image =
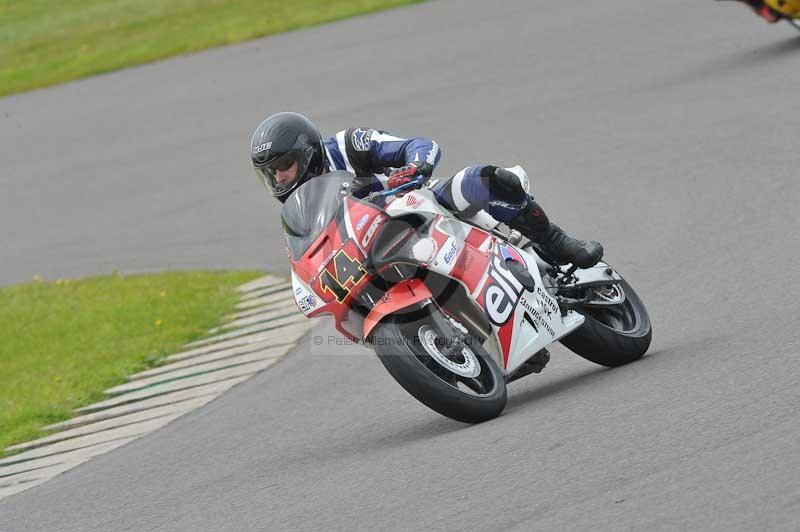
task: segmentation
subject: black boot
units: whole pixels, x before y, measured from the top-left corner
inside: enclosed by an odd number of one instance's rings
[[[511,228],[519,231],[525,236],[538,244],[549,258],[560,264],[570,263],[580,268],[588,268],[596,264],[603,257],[603,247],[599,242],[593,241],[586,242],[574,238],[568,235],[556,225],[550,222],[547,216],[538,204],[531,198],[528,206],[513,220],[508,224]]]
[[[589,268],[597,263],[603,257],[603,247],[599,242],[593,241],[586,242],[572,237],[568,235],[556,225],[551,223],[549,230],[545,233],[534,236],[533,241],[537,243],[550,258],[561,264],[570,263],[581,268]]]

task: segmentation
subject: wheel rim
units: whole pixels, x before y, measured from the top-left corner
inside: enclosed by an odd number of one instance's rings
[[[638,309],[637,302],[634,298],[627,294],[625,301],[619,305],[615,305],[599,307],[584,307],[583,312],[606,327],[625,334],[631,334],[635,333],[640,329],[643,322],[642,316]]]
[[[451,347],[451,351],[457,351],[457,353],[451,353],[447,355],[439,348],[440,342],[436,331],[428,325],[423,325],[418,332],[418,336],[425,351],[439,364],[451,372],[462,377],[469,378],[474,378],[480,376],[481,368],[476,356],[469,346],[463,346],[460,350],[456,347]]]
[[[415,357],[421,362],[424,367],[440,380],[459,391],[468,395],[480,397],[490,396],[495,393],[498,385],[492,372],[485,359],[477,354],[469,346],[469,338],[464,339],[465,343],[457,354],[442,352],[441,345],[452,345],[453,339],[443,338],[437,329],[427,323],[417,328],[407,330],[408,338],[416,338],[409,346]]]

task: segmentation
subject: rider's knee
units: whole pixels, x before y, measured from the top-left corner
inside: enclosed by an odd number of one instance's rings
[[[525,171],[522,167],[518,165],[510,168],[504,168],[492,166],[485,166],[481,172],[481,176],[487,189],[494,198],[501,201],[513,204],[523,203],[527,199],[529,187],[528,177]]]

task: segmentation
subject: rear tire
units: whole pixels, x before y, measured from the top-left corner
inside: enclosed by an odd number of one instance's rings
[[[647,351],[650,345],[652,336],[652,327],[648,313],[641,300],[630,285],[623,280],[621,286],[627,299],[621,304],[608,307],[584,307],[577,311],[585,316],[585,322],[580,328],[560,340],[563,345],[580,356],[597,364],[609,367],[617,367],[640,359]]]
[[[443,340],[447,339],[436,324],[442,320],[434,320],[429,316],[425,319],[403,324],[400,319],[392,317],[378,324],[371,335],[371,339],[380,360],[391,375],[408,393],[433,410],[449,418],[466,423],[479,423],[498,417],[504,408],[507,400],[507,392],[503,376],[492,358],[477,341],[471,340],[462,352],[467,354],[450,357],[456,370],[468,374],[480,370],[475,377],[466,377],[453,372],[431,355],[429,339],[436,334]]]

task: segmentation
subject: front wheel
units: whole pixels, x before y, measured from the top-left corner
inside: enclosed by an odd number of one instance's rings
[[[652,330],[650,319],[644,304],[633,289],[626,281],[622,280],[619,286],[625,294],[625,300],[617,305],[595,307],[587,306],[577,310],[586,317],[584,324],[575,331],[560,340],[567,348],[584,358],[600,365],[611,367],[621,366],[639,359],[645,354],[651,342]]]
[[[371,340],[380,360],[391,375],[405,390],[425,405],[444,416],[466,423],[479,423],[499,416],[506,404],[507,392],[502,374],[492,358],[477,341],[455,329],[438,310],[433,310],[426,318],[406,323],[398,317],[392,317],[376,326],[371,336]]]

